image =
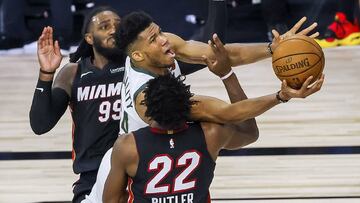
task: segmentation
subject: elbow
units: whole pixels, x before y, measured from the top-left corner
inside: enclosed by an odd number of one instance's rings
[[[35,134],[37,135],[41,135],[49,131],[39,130],[32,128],[32,129],[34,133]]]
[[[250,143],[252,143],[256,142],[259,138],[259,131],[257,127],[256,126],[256,130],[254,130],[254,131],[250,133]]]
[[[37,135],[41,135],[49,131],[50,131],[51,128],[50,127],[45,125],[45,123],[40,120],[35,118],[30,115],[30,126],[33,132]]]
[[[30,124],[32,131],[37,135],[41,135],[49,131],[48,129],[43,129],[45,128],[38,127],[38,125]]]
[[[249,140],[249,144],[252,143],[256,142],[259,138],[259,130],[255,119],[251,119],[249,120],[251,123],[248,129]]]

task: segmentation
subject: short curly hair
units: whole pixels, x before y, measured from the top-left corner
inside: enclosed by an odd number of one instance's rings
[[[119,49],[125,52],[128,52],[129,45],[130,45],[137,39],[138,35],[148,27],[149,27],[153,20],[149,15],[144,12],[140,11],[136,12],[133,12],[125,16],[121,21],[120,25],[115,34],[116,44]]]
[[[184,85],[185,76],[181,75],[177,77],[169,73],[162,76],[157,77],[148,81],[147,87],[144,91],[145,96],[142,104],[146,105],[147,109],[145,115],[158,123],[162,126],[168,128],[174,128],[178,127],[184,122],[189,121],[191,106],[194,102],[189,99],[194,95],[190,91],[190,85]]]

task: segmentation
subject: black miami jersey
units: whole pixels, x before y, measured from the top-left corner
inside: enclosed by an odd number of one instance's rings
[[[78,68],[73,82],[70,102],[70,106],[73,122],[73,150],[72,157],[74,161],[73,166],[74,173],[80,173],[90,171],[97,170],[100,164],[102,158],[108,149],[112,147],[118,136],[119,128],[121,100],[121,89],[124,71],[123,63],[120,65],[111,63],[107,64],[103,69],[96,68],[91,62],[91,58],[87,58],[78,62]]]
[[[208,152],[204,134],[199,123],[191,123],[187,129],[173,134],[162,134],[149,127],[143,128],[134,132],[133,131],[139,156],[139,163],[135,177],[129,179],[128,187],[129,189],[129,202],[140,203],[146,202],[157,203],[203,203],[210,202],[209,187],[212,181],[214,175],[215,163]]]

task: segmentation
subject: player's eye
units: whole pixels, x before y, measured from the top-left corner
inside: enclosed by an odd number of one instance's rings
[[[108,29],[108,25],[102,25],[101,27],[100,25],[100,30],[104,30]]]

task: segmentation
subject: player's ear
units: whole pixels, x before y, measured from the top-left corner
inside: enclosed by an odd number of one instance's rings
[[[93,45],[93,35],[89,33],[86,33],[85,36],[85,38],[84,38],[87,43],[91,45]]]
[[[130,56],[131,56],[131,57],[134,61],[139,62],[144,60],[144,56],[142,52],[138,51],[133,51]]]

